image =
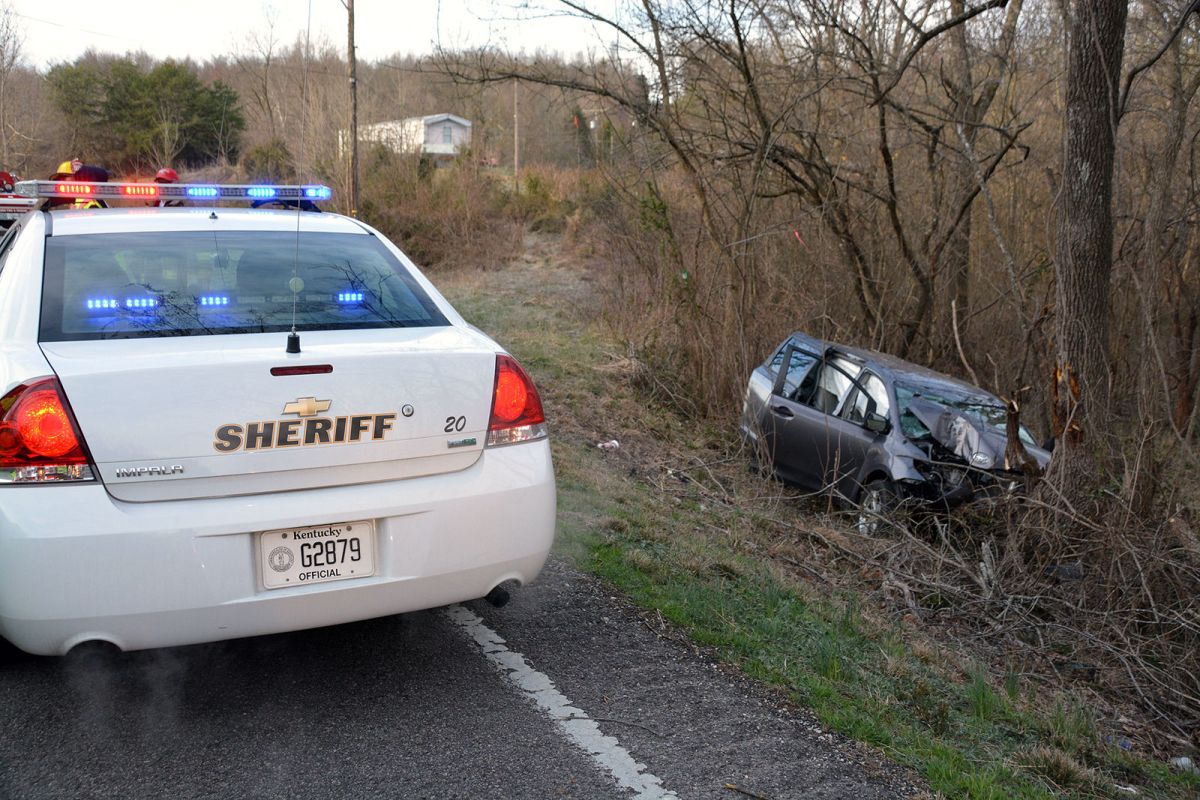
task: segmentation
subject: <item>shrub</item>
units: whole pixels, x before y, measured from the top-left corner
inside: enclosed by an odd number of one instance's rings
[[[247,150],[242,158],[241,164],[250,181],[286,183],[295,182],[295,171],[294,160],[284,140],[276,138]]]
[[[506,193],[494,180],[465,165],[437,168],[419,158],[402,156],[377,147],[368,158],[369,166],[363,173],[361,217],[394,240],[421,266],[436,269],[463,267],[493,267],[519,254],[523,233],[523,224],[507,207]]]

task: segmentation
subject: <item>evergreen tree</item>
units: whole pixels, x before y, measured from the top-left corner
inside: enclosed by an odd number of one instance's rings
[[[147,70],[126,57],[104,64],[82,61],[53,68],[49,75],[54,101],[72,131],[73,153],[118,170],[152,169],[172,165],[197,165],[222,157],[235,158],[245,122],[234,90],[219,81],[206,87],[187,65],[168,60]]]

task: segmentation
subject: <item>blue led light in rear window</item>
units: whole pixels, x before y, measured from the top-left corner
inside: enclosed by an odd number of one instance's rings
[[[262,199],[266,199],[275,197],[277,193],[276,187],[266,186],[255,186],[247,189],[247,196],[251,198]]]
[[[225,295],[202,295],[199,299],[199,305],[207,307],[228,306],[230,301],[229,297]]]
[[[86,308],[90,310],[115,309],[119,306],[115,298],[94,298],[86,300]]]
[[[186,189],[186,196],[200,198],[218,198],[220,194],[219,188],[212,186],[193,186]]]
[[[317,199],[326,200],[331,198],[331,188],[324,186],[305,186],[303,190],[304,197],[311,199]]]
[[[124,299],[125,307],[131,309],[142,309],[153,308],[158,305],[158,299],[151,297],[133,297]]]
[[[340,303],[361,303],[364,299],[364,292],[359,292],[349,291],[347,292],[339,292],[337,295],[337,301]]]

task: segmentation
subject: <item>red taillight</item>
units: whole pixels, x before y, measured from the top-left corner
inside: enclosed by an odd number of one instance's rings
[[[488,445],[508,444],[545,437],[545,419],[540,399],[534,384],[515,359],[507,355],[497,355],[492,407],[489,425]]]
[[[0,399],[0,483],[13,483],[76,480],[89,480],[93,477],[80,434],[67,406],[57,379],[47,376],[19,386]]]
[[[78,441],[59,395],[54,388],[25,392],[16,404],[14,415],[19,439],[34,455],[50,458],[59,458],[73,452],[80,452]]]

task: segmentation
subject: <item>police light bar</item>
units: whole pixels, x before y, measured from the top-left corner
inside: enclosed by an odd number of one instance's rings
[[[325,185],[251,185],[132,183],[30,180],[16,183],[15,193],[31,198],[96,199],[117,200],[169,199],[187,201],[240,200],[254,201],[273,200],[317,202],[330,199],[333,191]]]

